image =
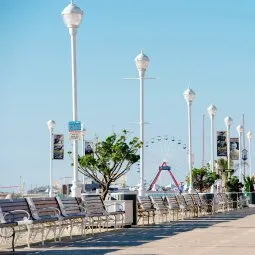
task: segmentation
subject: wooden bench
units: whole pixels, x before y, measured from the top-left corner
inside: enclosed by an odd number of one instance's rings
[[[197,205],[193,199],[192,195],[188,193],[184,194],[183,196],[186,202],[188,210],[193,213],[194,218],[195,216],[198,217],[198,209]]]
[[[197,211],[198,213],[200,212],[203,216],[203,212],[205,214],[210,212],[211,214],[213,213],[212,206],[212,201],[208,199],[203,198],[205,197],[200,197],[198,193],[195,193],[191,194],[191,195],[197,207]]]
[[[85,216],[85,207],[81,206],[79,202],[80,200],[74,197],[64,198],[66,199],[61,199],[58,197],[56,197],[62,216],[70,221],[70,229],[69,233],[71,238],[72,238],[72,232],[74,227],[78,227],[81,231],[82,236],[83,235],[87,233],[86,232],[87,219]]]
[[[167,205],[162,197],[156,197],[150,196],[150,198],[154,208],[156,209],[156,214],[159,216],[161,216],[161,222],[163,222],[163,219],[165,215],[165,217],[167,222],[167,217],[169,213],[169,209]]]
[[[61,236],[63,232],[64,228],[68,227],[69,223],[68,219],[66,219],[61,215],[60,208],[55,197],[44,197],[40,198],[26,198],[30,208],[32,216],[36,221],[41,223],[42,235],[44,235],[46,239],[50,233],[51,232],[53,233],[54,241],[56,241],[57,236],[61,241]],[[45,230],[47,230],[46,234]]]
[[[170,212],[172,212],[173,222],[175,219],[174,220],[175,213],[177,217],[177,221],[178,219],[179,212],[182,212],[179,204],[175,195],[171,196],[167,195],[165,199],[166,199],[169,211]]]
[[[147,196],[139,196],[137,197],[138,203],[138,223],[141,218],[142,218],[143,222],[143,226],[144,224],[144,218],[147,217],[148,221],[148,225],[150,222],[150,217],[152,217],[153,223],[154,225],[155,223],[155,215],[156,209],[154,208],[150,198]]]
[[[179,204],[181,212],[182,212],[183,220],[185,215],[186,218],[187,214],[188,213],[189,213],[189,217],[191,213],[195,213],[193,211],[193,207],[188,204],[187,204],[186,200],[183,195],[176,195],[177,200]]]
[[[100,228],[99,229],[101,233],[101,227],[106,225],[108,232],[108,225],[110,221],[114,221],[114,226],[116,229],[117,225],[117,216],[121,216],[121,224],[120,222],[121,227],[123,227],[124,217],[125,211],[121,210],[120,211],[108,212],[100,195],[84,195],[82,198],[84,199],[83,204],[84,202],[84,206],[86,217],[90,217],[88,218],[91,219],[92,227],[92,231],[95,226]],[[104,222],[104,224],[101,223]]]
[[[222,195],[222,193],[217,193],[214,195],[213,204],[213,212],[225,212],[225,210],[230,210],[230,204],[226,201]]]
[[[32,217],[30,209],[26,199],[22,198],[20,199],[13,199],[15,200],[8,199],[0,200],[0,214],[1,230],[6,226],[10,225],[13,230],[12,238],[12,247],[13,251],[16,243],[21,234],[26,233],[27,244],[30,248],[30,242],[33,234],[37,233],[41,227],[39,222]],[[9,237],[4,235],[3,236],[3,231],[1,231],[2,237]],[[42,243],[43,241],[43,234],[42,236]]]

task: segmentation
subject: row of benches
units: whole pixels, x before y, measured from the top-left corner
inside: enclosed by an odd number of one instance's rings
[[[241,198],[237,198],[235,201],[229,197],[228,197],[226,193],[218,193],[211,199],[207,199],[203,196],[201,196],[197,193],[193,193],[195,194],[171,195],[162,197],[146,196],[142,197],[138,197],[138,220],[142,219],[144,225],[144,218],[147,218],[149,225],[150,221],[150,218],[152,218],[154,224],[156,212],[163,222],[164,215],[167,221],[168,215],[172,214],[173,222],[176,214],[178,221],[178,215],[181,214],[182,215],[182,219],[187,216],[187,214],[194,216],[198,216],[200,212],[202,214],[210,213],[212,214],[219,211],[228,211],[234,209],[234,207],[238,208],[242,208],[243,204]]]
[[[108,225],[110,221],[113,221],[115,228],[118,226],[123,227],[123,216],[125,212],[122,210],[115,212],[109,212],[103,202],[99,195],[86,195],[83,200],[80,198],[73,198],[61,199],[57,197],[48,198],[22,198],[13,200],[9,199],[0,200],[0,238],[5,241],[11,237],[13,251],[17,240],[24,232],[26,235],[26,241],[29,248],[32,240],[39,234],[40,234],[42,245],[49,234],[52,233],[55,241],[56,241],[57,237],[60,241],[64,231],[68,231],[71,239],[74,227],[78,227],[82,235],[86,234],[86,230],[87,228],[91,229],[92,233],[94,228],[99,228],[101,233],[101,227],[106,227],[108,232]],[[117,216],[120,216],[121,220],[119,222]]]
[[[11,239],[13,251],[16,242],[23,232],[26,236],[27,244],[29,248],[32,240],[39,234],[41,239],[42,245],[51,232],[55,241],[58,237],[59,241],[66,230],[72,239],[73,229],[78,228],[82,235],[86,234],[86,229],[90,228],[93,234],[94,228],[98,228],[101,233],[102,226],[108,228],[108,223],[113,222],[115,228],[118,226],[123,227],[123,218],[125,213],[123,210],[111,212],[106,207],[99,195],[86,195],[82,198],[71,198],[61,199],[57,197],[49,198],[25,198],[10,200],[11,199],[0,200],[0,239]],[[222,211],[234,209],[234,202],[241,208],[241,203],[229,199],[225,193],[217,193],[213,200],[208,200],[198,194],[194,194],[174,195],[162,197],[138,197],[138,221],[142,218],[144,223],[144,218],[148,218],[148,224],[151,217],[155,224],[155,216],[157,213],[163,222],[164,215],[167,221],[168,215],[172,214],[173,221],[181,214],[183,218],[189,215],[197,216],[204,213],[213,213],[217,211]]]

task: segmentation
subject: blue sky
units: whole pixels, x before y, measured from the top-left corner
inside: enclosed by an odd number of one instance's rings
[[[145,54],[149,56],[151,61],[146,75],[160,79],[145,81],[145,120],[152,124],[146,125],[145,134],[146,140],[159,135],[175,136],[187,144],[188,139],[187,118],[187,107],[183,94],[188,82],[197,95],[192,107],[192,136],[196,167],[201,166],[202,154],[202,117],[205,113],[205,161],[210,161],[210,121],[206,109],[212,103],[219,109],[215,118],[215,130],[225,130],[224,118],[229,115],[234,119],[231,131],[231,137],[237,137],[236,127],[245,113],[245,129],[255,130],[254,109],[255,25],[255,1],[218,0],[212,1],[174,1],[168,0],[154,1],[136,0],[122,1],[112,0],[104,1],[92,0],[88,1],[76,0],[75,3],[86,13],[77,36],[78,117],[87,127],[86,137],[91,140],[96,134],[103,139],[114,130],[118,132],[125,128],[133,131],[135,135],[139,136],[139,126],[129,123],[139,121],[139,82],[134,80],[128,81],[122,77],[136,77],[137,73],[134,61],[135,56],[143,49]],[[50,118],[56,121],[55,133],[65,134],[65,151],[72,150],[68,137],[68,121],[72,119],[70,45],[70,38],[61,16],[61,11],[68,4],[67,0],[50,1],[38,0],[8,1],[1,2],[0,17],[1,34],[0,47],[1,90],[0,111],[2,122],[2,129],[0,133],[2,145],[0,151],[2,156],[0,172],[1,176],[0,186],[17,185],[21,175],[25,182],[27,188],[49,183],[49,133],[46,123]],[[182,181],[188,172],[187,155],[176,144],[172,144],[170,164],[177,179]],[[159,149],[155,147],[147,150],[145,157],[145,178],[151,180],[163,159]],[[54,179],[59,180],[65,176],[73,176],[70,161],[66,153],[64,161],[54,161]],[[134,184],[138,183],[137,166],[128,177],[128,183]],[[167,182],[164,177],[161,182]]]

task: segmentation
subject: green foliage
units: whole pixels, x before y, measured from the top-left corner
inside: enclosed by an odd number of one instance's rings
[[[217,171],[223,183],[223,186],[225,186],[226,182],[231,179],[231,175],[232,177],[234,173],[233,165],[234,167],[234,164],[232,160],[230,160],[230,169],[228,169],[228,160],[227,160],[223,158],[219,158],[216,162],[217,166]]]
[[[231,176],[226,183],[225,186],[227,190],[227,192],[241,192],[241,190],[243,186],[243,185],[236,176]]]
[[[209,168],[209,167],[208,163],[207,166],[200,168],[194,168],[192,171],[193,188],[197,190],[199,192],[204,192],[209,190],[210,188],[215,182],[219,177],[219,175],[214,172],[211,172]]]
[[[254,190],[254,186],[255,182],[253,176],[251,179],[249,176],[247,177],[244,176],[244,188],[245,192],[253,192]]]
[[[128,139],[128,132],[125,130],[118,136],[115,132],[103,141],[95,143],[94,154],[88,154],[78,158],[78,168],[81,173],[97,182],[102,187],[103,191],[103,199],[107,195],[110,184],[118,179],[129,171],[132,165],[139,161],[140,157],[137,153],[140,148],[142,144],[139,139],[135,137],[131,139]]]

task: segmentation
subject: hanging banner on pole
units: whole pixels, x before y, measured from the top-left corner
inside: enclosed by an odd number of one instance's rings
[[[230,138],[230,156],[231,160],[239,160],[239,152],[240,154],[239,145],[239,138]]]
[[[93,153],[94,151],[94,145],[93,141],[85,141],[85,155],[88,155]]]
[[[223,157],[221,156],[227,156],[227,131],[217,131],[217,156]]]
[[[54,146],[53,155],[53,159],[64,159],[64,135],[62,134],[54,134]]]

